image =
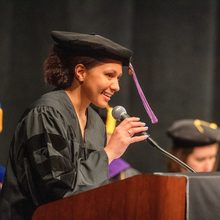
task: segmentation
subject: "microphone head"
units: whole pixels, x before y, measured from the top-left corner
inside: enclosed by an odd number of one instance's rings
[[[113,118],[119,121],[120,121],[121,117],[121,115],[126,114],[127,114],[127,113],[124,107],[120,106],[115,106],[112,111],[112,114]]]

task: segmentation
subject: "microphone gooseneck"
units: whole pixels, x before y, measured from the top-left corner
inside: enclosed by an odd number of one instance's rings
[[[142,132],[139,134],[135,134],[138,135],[148,135],[148,137],[145,141],[147,142],[155,148],[162,152],[164,154],[168,157],[170,158],[181,165],[182,166],[192,172],[196,173],[196,171],[179,159],[162,148],[153,140],[147,132]],[[128,118],[130,117],[127,113],[124,107],[120,106],[115,106],[112,111],[112,115],[116,120],[121,122],[122,121],[126,118]]]

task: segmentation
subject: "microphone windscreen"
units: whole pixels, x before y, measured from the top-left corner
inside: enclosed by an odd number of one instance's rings
[[[127,113],[124,107],[120,106],[115,106],[112,111],[112,115],[114,119],[119,120],[120,120],[122,114],[127,114]]]

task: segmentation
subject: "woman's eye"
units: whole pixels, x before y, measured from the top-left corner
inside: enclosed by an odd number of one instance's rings
[[[197,161],[200,162],[204,161],[206,159],[202,158],[197,158]]]
[[[112,77],[112,74],[110,73],[106,75],[109,77]]]

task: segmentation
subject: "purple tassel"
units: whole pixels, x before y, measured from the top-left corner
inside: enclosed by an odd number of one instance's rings
[[[132,64],[130,64],[130,66],[132,70],[133,74],[132,73],[134,81],[140,96],[143,104],[145,108],[146,111],[151,119],[152,124],[153,123],[157,123],[158,121],[158,120],[154,114],[148,103],[142,90],[140,86],[134,70]]]

